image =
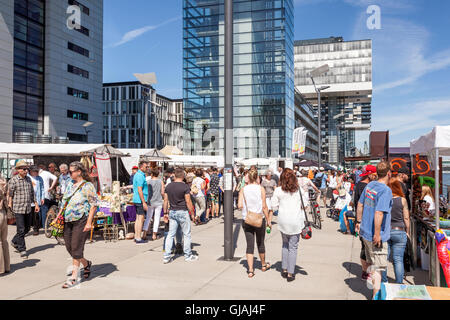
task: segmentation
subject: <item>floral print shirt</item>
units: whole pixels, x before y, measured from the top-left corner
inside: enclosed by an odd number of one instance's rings
[[[67,206],[64,214],[65,218],[65,222],[72,222],[77,221],[88,215],[90,210],[92,206],[98,206],[99,202],[93,183],[87,182],[77,191],[79,184],[75,184],[72,180],[67,185],[63,198],[60,205],[62,209],[69,197],[70,200]]]

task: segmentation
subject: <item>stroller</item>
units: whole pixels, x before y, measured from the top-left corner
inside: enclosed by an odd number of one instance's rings
[[[336,203],[338,198],[339,198],[339,195],[337,190],[334,190],[333,193],[333,198],[331,199],[330,204],[331,208],[328,209],[326,213],[327,217],[332,219],[335,221],[339,221],[340,209],[335,208]]]

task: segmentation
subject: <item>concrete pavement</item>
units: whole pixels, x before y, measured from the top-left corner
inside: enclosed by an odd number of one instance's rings
[[[129,240],[114,242],[104,242],[99,234],[95,243],[85,245],[85,256],[94,262],[91,277],[88,281],[82,282],[78,289],[64,290],[60,288],[66,279],[65,271],[72,263],[64,247],[57,244],[55,239],[48,239],[44,236],[26,236],[29,259],[24,261],[11,249],[12,273],[0,277],[0,299],[123,299],[127,300],[148,299],[191,299],[208,300],[223,299],[227,300],[238,299],[258,300],[263,299],[326,299],[363,300],[371,297],[371,292],[360,278],[361,270],[359,262],[360,243],[358,238],[337,232],[338,224],[325,216],[326,211],[322,210],[324,219],[322,230],[313,229],[313,239],[300,241],[296,272],[296,280],[290,283],[281,277],[281,236],[276,224],[270,235],[266,236],[266,249],[267,261],[272,264],[272,268],[263,274],[259,260],[255,265],[255,277],[251,279],[247,278],[245,253],[246,243],[239,219],[234,225],[236,244],[235,257],[242,258],[234,262],[217,261],[223,254],[223,218],[215,219],[203,226],[192,226],[193,249],[199,254],[199,260],[194,262],[185,262],[182,256],[167,265],[162,264],[162,239],[138,246]],[[407,277],[409,283],[428,284],[425,272],[418,270]],[[15,227],[9,226],[8,240],[11,240],[15,233]],[[388,274],[390,278],[394,277],[391,263]]]

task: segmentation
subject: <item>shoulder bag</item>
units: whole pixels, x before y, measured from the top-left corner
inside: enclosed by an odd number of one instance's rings
[[[299,193],[301,201],[301,205],[305,215],[305,219],[306,219],[304,228],[302,230],[301,235],[302,239],[304,239],[306,240],[311,238],[312,236],[312,231],[311,224],[308,219],[306,211],[304,204],[303,197],[301,193],[301,189],[299,185]]]
[[[62,237],[64,234],[65,215],[65,211],[71,199],[86,183],[86,181],[84,181],[84,182],[80,184],[73,194],[67,199],[62,209],[56,218],[50,225],[52,228],[52,236],[57,237]]]
[[[242,190],[243,194],[243,196],[247,211],[247,214],[245,219],[245,223],[256,228],[260,228],[262,226],[263,218],[262,214],[260,214],[250,211],[245,198],[245,194],[244,190]]]

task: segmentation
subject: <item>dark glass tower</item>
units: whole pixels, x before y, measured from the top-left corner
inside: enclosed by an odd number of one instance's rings
[[[293,15],[293,0],[266,0],[252,1],[234,0],[234,91],[233,108],[234,116],[235,156],[242,157],[290,156],[292,133],[295,125],[294,102]],[[223,155],[224,99],[224,0],[184,0],[184,126],[192,136],[185,141],[184,150],[186,154]]]

